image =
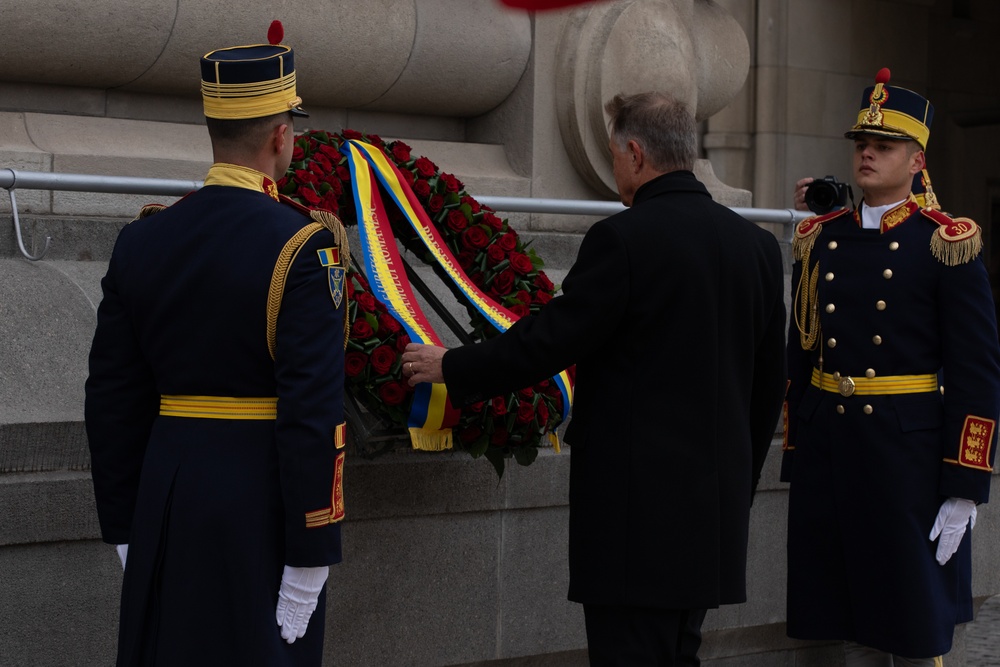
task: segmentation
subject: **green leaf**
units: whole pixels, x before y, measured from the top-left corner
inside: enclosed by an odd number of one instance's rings
[[[505,467],[505,455],[503,449],[498,447],[488,447],[485,453],[486,458],[488,459],[493,466],[498,476],[498,482],[502,479]]]
[[[489,437],[485,434],[479,438],[469,445],[468,445],[466,449],[473,458],[478,458],[484,455],[487,451],[489,447]]]
[[[514,457],[518,464],[523,466],[527,466],[534,462],[538,454],[538,449],[533,446],[522,446],[514,449]]]

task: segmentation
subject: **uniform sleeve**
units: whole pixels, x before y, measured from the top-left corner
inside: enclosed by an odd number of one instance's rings
[[[621,318],[627,299],[622,295],[628,286],[610,278],[629,275],[620,268],[627,265],[627,255],[623,242],[610,224],[601,220],[590,228],[583,240],[577,259],[563,283],[563,293],[553,299],[536,315],[520,319],[504,334],[485,342],[448,350],[443,359],[443,374],[450,395],[457,404],[466,405],[529,386],[564,370],[586,353],[609,344],[614,332],[613,323]]]
[[[113,544],[128,543],[142,463],[153,422],[158,414],[159,400],[151,369],[142,354],[119,288],[119,269],[126,251],[129,227],[125,227],[120,235],[102,283],[103,298],[98,310],[96,330],[89,357],[89,374],[85,390],[85,420],[91,457],[91,466],[96,500],[103,541]]]
[[[753,453],[752,493],[756,490],[764,463],[774,436],[786,383],[786,372],[784,342],[785,311],[783,293],[783,271],[780,250],[775,239],[770,236],[767,248],[766,283],[772,302],[765,306],[768,310],[764,332],[755,349],[753,384],[750,405],[750,430]]]
[[[278,402],[277,407],[276,440],[281,488],[284,501],[286,544],[285,563],[292,566],[309,567],[332,564],[341,561],[340,521],[344,514],[342,490],[343,462],[344,335],[345,297],[335,304],[330,272],[346,268],[346,257],[339,266],[325,267],[317,251],[335,247],[332,235],[325,230],[315,234],[301,248],[289,268],[275,333],[275,374]],[[340,274],[334,272],[334,284]]]
[[[809,384],[811,375],[810,352],[803,349],[796,321],[796,288],[799,283],[802,272],[802,262],[796,262],[793,267],[791,282],[791,310],[788,317],[789,325],[787,339],[787,352],[786,357],[788,376],[784,403],[782,407],[783,435],[782,460],[780,478],[782,482],[792,482],[795,448],[798,440],[796,415],[799,404]]]
[[[942,447],[942,470],[939,490],[942,496],[966,498],[978,502],[984,502],[988,500],[997,440],[996,424],[1000,410],[1000,347],[998,343],[996,317],[987,270],[979,256],[971,262],[943,268],[937,299],[942,339],[945,419]]]

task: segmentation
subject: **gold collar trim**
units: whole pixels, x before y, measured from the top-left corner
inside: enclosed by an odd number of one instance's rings
[[[880,233],[884,233],[892,229],[900,224],[919,210],[920,206],[912,192],[910,192],[907,199],[885,212],[881,217],[880,226]],[[859,227],[862,227],[861,212],[860,206],[854,210],[854,218]]]
[[[226,163],[216,163],[211,166],[204,182],[205,187],[211,185],[237,187],[264,193],[276,201],[280,201],[275,181],[265,174],[249,167]]]

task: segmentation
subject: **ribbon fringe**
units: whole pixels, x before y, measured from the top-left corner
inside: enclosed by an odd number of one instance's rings
[[[441,451],[453,449],[452,429],[447,429],[435,430],[416,427],[410,427],[409,432],[413,449],[423,451]]]

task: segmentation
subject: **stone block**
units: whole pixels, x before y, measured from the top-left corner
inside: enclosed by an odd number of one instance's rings
[[[82,116],[103,116],[106,110],[107,100],[105,91],[92,88],[54,85],[30,81],[0,81],[0,109],[18,112],[37,112],[59,114],[70,114]]]
[[[0,424],[0,480],[4,473],[19,472],[33,472],[89,469],[89,454],[83,422],[43,422],[31,423]],[[24,478],[31,481],[37,478]],[[36,517],[40,522],[42,517]]]
[[[797,0],[787,4],[788,24],[796,27],[788,32],[788,52],[792,57],[796,67],[827,72],[845,72],[849,70],[851,55],[844,38],[850,33],[852,13],[842,0]]]
[[[29,263],[21,259],[0,259],[0,338],[6,342],[0,349],[0,366],[4,371],[4,380],[0,385],[0,424],[53,421],[58,422],[81,420],[83,408],[83,386],[87,373],[86,363],[95,321],[93,306],[80,289],[55,267],[44,262]]]
[[[98,539],[100,535],[90,471],[55,471],[34,473],[0,473],[0,506],[5,510],[0,515],[0,547],[21,544],[37,544],[51,542]]]
[[[113,547],[93,540],[26,545],[0,548],[0,579],[3,583],[3,603],[0,607],[0,665],[7,667],[50,667],[56,665],[80,667],[104,667],[115,663],[120,592],[122,576],[120,563]]]

